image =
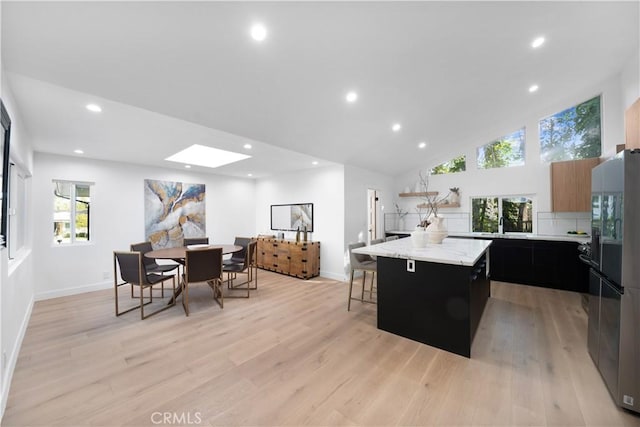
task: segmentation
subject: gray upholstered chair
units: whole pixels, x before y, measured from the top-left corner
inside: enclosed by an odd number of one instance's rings
[[[142,255],[142,261],[147,273],[158,273],[162,275],[165,273],[178,269],[179,264],[158,264],[154,259],[146,257],[145,254],[153,250],[152,245],[150,241],[143,242],[129,245],[132,252],[140,252]],[[164,298],[164,282],[162,282],[161,291],[161,297]],[[134,297],[133,292],[133,286],[132,289],[132,297]]]
[[[383,238],[377,238],[379,239],[375,239],[371,240],[370,245],[374,245],[377,244],[382,243],[386,240]]]
[[[353,250],[359,248],[366,246],[363,242],[348,244],[350,261],[350,281],[349,286],[348,311],[350,310],[351,300],[354,299],[362,302],[377,303],[372,298],[372,291],[370,291],[370,298],[366,301],[364,297],[367,272],[371,273],[371,287],[373,288],[374,279],[377,272],[377,262],[367,255],[353,253]],[[352,297],[352,290],[355,271],[362,271],[363,275],[361,296],[359,299]]]
[[[200,282],[205,282],[213,289],[213,298],[223,309],[224,300],[222,292],[222,248],[198,248],[200,249],[186,250],[185,255],[185,263],[184,272],[181,284],[182,290],[182,301],[186,316],[189,316],[189,284]]]
[[[389,235],[391,236],[386,237],[385,241],[391,241],[399,239],[399,236],[397,235]]]
[[[199,237],[197,238],[184,238],[183,241],[183,246],[209,244],[209,238],[207,237]]]
[[[171,278],[175,294],[175,275],[162,275],[154,273],[148,273],[145,269],[143,262],[143,257],[141,252],[133,252],[115,251],[113,256],[114,272],[115,308],[116,317],[140,307],[142,320],[175,305],[175,299],[170,303],[145,316],[144,307],[149,304],[153,303],[153,298],[152,287]],[[119,296],[118,289],[128,284],[132,287],[137,286],[140,288],[139,293],[139,305],[135,306],[123,311],[119,311]],[[149,293],[148,302],[144,302],[144,290],[149,287]]]

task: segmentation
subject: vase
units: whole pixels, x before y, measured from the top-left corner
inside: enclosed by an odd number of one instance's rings
[[[428,243],[441,244],[443,240],[448,234],[446,227],[444,223],[444,218],[440,217],[432,216],[430,219],[430,225],[426,229],[427,239]]]
[[[460,202],[460,198],[459,194],[453,193],[453,192],[449,195],[448,200],[450,204],[457,204]]]
[[[400,231],[404,231],[405,229],[405,222],[404,218],[399,218],[398,221],[398,226],[397,230]]]
[[[411,234],[412,247],[417,248],[426,248],[428,240],[428,235],[426,229],[418,226]]]

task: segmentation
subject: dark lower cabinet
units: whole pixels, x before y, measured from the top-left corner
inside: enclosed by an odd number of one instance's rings
[[[378,257],[378,291],[377,318],[378,328],[404,337],[452,352],[470,358],[472,343],[490,293],[490,283],[486,275],[486,257],[483,255],[474,266],[466,266],[416,261],[414,271],[408,271],[407,259]]]
[[[588,266],[578,260],[577,242],[550,241],[519,239],[499,239],[493,239],[490,251],[491,280],[503,281],[580,292],[588,293]]]

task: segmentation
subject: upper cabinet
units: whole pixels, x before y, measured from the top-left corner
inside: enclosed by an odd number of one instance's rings
[[[625,142],[626,148],[635,149],[640,149],[640,98],[625,111]]]
[[[590,158],[588,159],[558,162],[551,163],[552,211],[557,212],[591,212],[591,169],[599,164],[599,158]]]

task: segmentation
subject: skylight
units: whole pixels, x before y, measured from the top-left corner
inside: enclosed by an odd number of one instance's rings
[[[166,160],[175,162],[214,168],[218,167],[246,159],[252,157],[248,155],[232,152],[201,145],[195,144],[165,159]]]

